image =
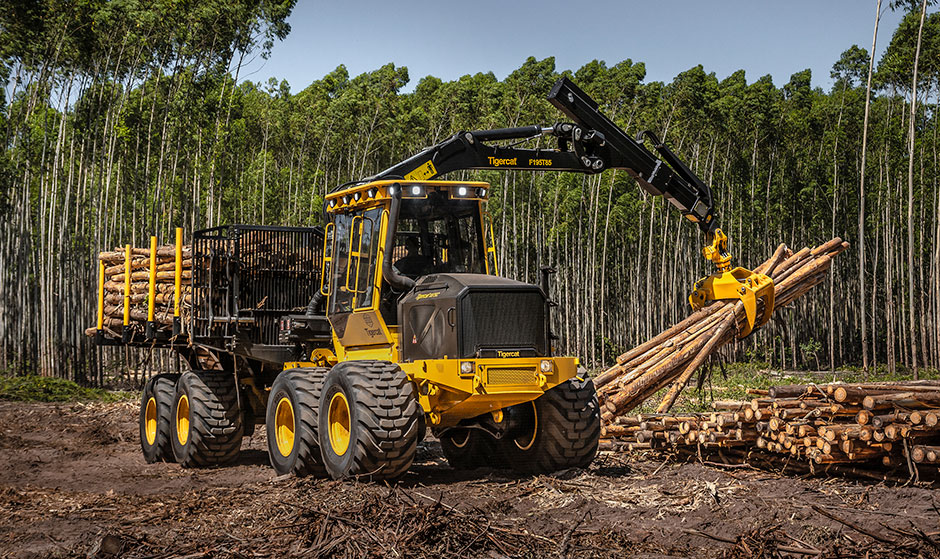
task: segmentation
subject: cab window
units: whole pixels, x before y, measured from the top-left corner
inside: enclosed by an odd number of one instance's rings
[[[426,199],[404,199],[402,203],[391,263],[399,273],[413,279],[433,273],[486,273],[479,209],[475,201],[465,200],[451,200],[433,195]]]
[[[345,214],[338,214],[334,217],[333,226],[334,247],[332,253],[332,280],[330,286],[330,314],[351,312],[356,309],[371,308],[373,303],[381,216],[381,207]]]

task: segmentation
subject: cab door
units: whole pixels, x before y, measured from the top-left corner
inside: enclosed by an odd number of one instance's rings
[[[392,343],[389,334],[377,311],[379,267],[379,249],[383,217],[382,207],[376,207],[335,215],[332,225],[333,246],[327,255],[331,270],[323,270],[331,274],[328,297],[328,317],[335,333],[344,348]]]

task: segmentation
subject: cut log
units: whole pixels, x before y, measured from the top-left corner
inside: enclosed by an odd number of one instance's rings
[[[743,306],[740,301],[717,301],[709,306],[693,313],[687,318],[620,356],[615,364],[596,378],[595,385],[607,419],[626,413],[663,388],[670,388],[656,411],[666,412],[673,406],[679,394],[698,368],[721,347],[733,341],[746,322]],[[775,309],[785,306],[825,279],[832,258],[849,245],[836,238],[814,249],[806,248],[793,254],[784,247],[754,270],[765,270],[775,282]],[[770,396],[797,398],[805,396],[808,388],[805,384],[787,387],[775,387]],[[762,302],[758,302],[758,314],[762,313]]]

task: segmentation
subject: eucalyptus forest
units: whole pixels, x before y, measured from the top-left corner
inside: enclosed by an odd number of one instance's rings
[[[928,2],[872,3],[873,45],[849,45],[833,64],[829,91],[811,85],[825,80],[804,69],[782,83],[741,71],[718,77],[704,60],[666,82],[647,81],[643,60],[593,61],[576,69],[557,68],[553,58],[529,58],[503,79],[482,72],[449,81],[426,75],[413,84],[407,68],[392,63],[354,77],[337,54],[336,69],[307,83],[253,82],[242,77],[246,62],[288,35],[293,0],[78,1],[26,0],[0,4],[0,245],[0,369],[86,380],[95,365],[95,348],[82,331],[95,322],[96,252],[128,242],[142,247],[151,234],[168,243],[176,226],[187,232],[223,224],[319,225],[324,195],[337,185],[373,174],[458,131],[553,123],[564,118],[544,100],[555,79],[565,74],[599,102],[604,113],[630,133],[649,129],[665,140],[714,191],[721,223],[736,264],[752,268],[783,242],[792,247],[813,246],[838,235],[852,245],[833,265],[830,279],[758,333],[728,349],[726,357],[780,368],[898,370],[940,367],[940,13]],[[711,271],[700,253],[702,234],[661,198],[646,195],[624,171],[594,175],[481,171],[447,177],[490,181],[493,187],[488,212],[493,216],[501,274],[537,284],[542,265],[557,268],[552,296],[560,305],[553,318],[561,350],[577,356],[594,370],[690,313],[686,299],[694,281]],[[875,14],[886,8],[906,12],[897,29],[879,29]]]

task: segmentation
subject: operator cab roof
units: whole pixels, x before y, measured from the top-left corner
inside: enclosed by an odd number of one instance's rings
[[[372,205],[376,202],[388,201],[400,188],[402,199],[418,199],[427,198],[429,192],[437,192],[452,199],[475,200],[485,201],[489,193],[490,185],[485,182],[474,181],[392,180],[384,180],[351,185],[326,195],[325,205],[328,212],[334,212]]]

